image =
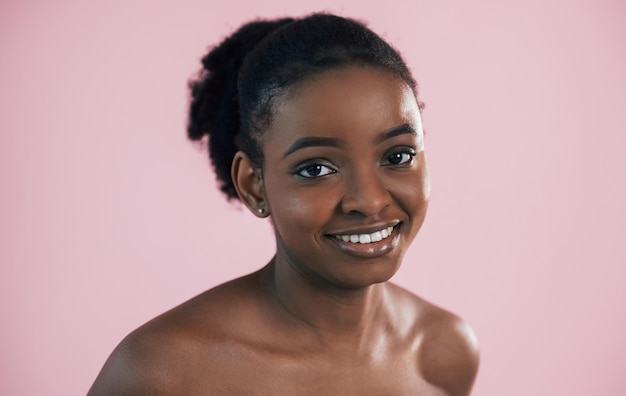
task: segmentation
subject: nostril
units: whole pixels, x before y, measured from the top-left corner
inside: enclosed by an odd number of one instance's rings
[[[371,180],[367,183],[355,186],[348,190],[342,199],[341,206],[343,212],[349,214],[358,214],[366,216],[372,216],[379,213],[392,202],[391,195],[383,186]]]

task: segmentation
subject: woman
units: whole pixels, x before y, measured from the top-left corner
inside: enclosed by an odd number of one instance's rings
[[[423,133],[415,82],[403,60],[386,42],[358,22],[326,14],[317,14],[298,20],[255,21],[244,26],[205,56],[200,77],[191,83],[192,97],[188,130],[190,138],[197,141],[208,134],[210,155],[223,191],[229,199],[238,199],[258,218],[270,217],[276,236],[276,255],[262,270],[210,290],[160,316],[131,333],[111,354],[89,394],[282,395],[468,395],[478,369],[478,351],[472,331],[458,318],[387,281],[395,274],[406,250],[420,228],[427,210],[430,185],[423,145]]]

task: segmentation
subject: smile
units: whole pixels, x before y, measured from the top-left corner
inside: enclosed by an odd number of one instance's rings
[[[392,234],[394,227],[387,227],[387,228],[368,234],[358,234],[338,235],[334,237],[345,242],[364,244],[378,242],[387,238]]]

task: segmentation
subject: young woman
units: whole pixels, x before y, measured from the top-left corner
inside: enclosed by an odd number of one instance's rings
[[[229,199],[238,199],[258,218],[271,218],[276,238],[276,255],[261,270],[210,290],[160,316],[131,333],[112,353],[90,391],[90,395],[469,395],[478,367],[477,344],[471,330],[462,320],[389,282],[422,224],[428,204],[430,186],[416,84],[400,55],[361,23],[331,15],[317,14],[305,18],[247,23],[203,59],[203,72],[191,85],[192,97],[188,130],[190,139],[199,140],[208,134],[210,155],[223,191]]]

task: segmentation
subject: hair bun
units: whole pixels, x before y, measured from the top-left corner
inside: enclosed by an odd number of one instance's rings
[[[237,194],[231,180],[230,171],[233,158],[238,149],[235,144],[234,140],[240,128],[240,122],[237,86],[238,73],[245,57],[255,46],[272,32],[280,27],[293,21],[290,17],[273,21],[267,21],[261,20],[247,23],[220,44],[212,49],[203,57],[202,62],[203,67],[197,77],[189,82],[191,94],[190,110],[187,129],[188,138],[195,141],[203,139],[206,134],[208,138],[209,152],[217,177],[221,184],[220,189],[230,198],[236,198]]]

